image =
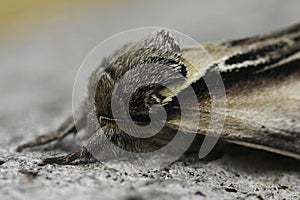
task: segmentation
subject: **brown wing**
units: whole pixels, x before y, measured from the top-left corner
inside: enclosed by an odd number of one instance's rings
[[[250,147],[269,151],[300,159],[300,41],[300,26],[299,24],[287,29],[262,36],[258,36],[246,39],[233,41],[208,44],[204,46],[215,61],[209,65],[201,63],[201,55],[204,53],[197,54],[198,48],[185,48],[183,57],[187,60],[192,60],[194,67],[199,62],[199,70],[208,69],[207,71],[216,71],[220,73],[223,78],[226,91],[226,109],[225,123],[222,130],[221,139],[230,142]],[[198,134],[206,134],[209,128],[210,118],[212,113],[210,98],[203,84],[203,79],[201,78],[192,85],[197,93],[199,103],[200,115],[200,124],[197,123],[195,117],[192,113],[189,121],[181,121],[181,126],[184,131],[188,133],[198,127]],[[176,108],[175,109],[173,118],[167,122],[167,126],[176,128],[179,124]],[[181,109],[190,109],[193,107],[189,103],[188,96],[186,96],[187,101],[181,107]],[[181,95],[189,95],[182,90]],[[218,114],[218,110],[212,111]]]
[[[298,71],[290,75],[271,77],[262,77],[251,80],[239,82],[227,87],[226,92],[226,110],[225,123],[220,137],[224,140],[242,145],[265,150],[293,157],[300,159],[300,69]],[[199,134],[205,134],[208,130],[211,116],[209,99],[201,97],[199,100],[199,109],[201,110],[200,123],[198,128]],[[186,132],[193,129],[198,125],[195,121],[195,118],[191,115],[191,121],[181,121],[181,125]],[[169,125],[179,124],[179,120],[169,120]],[[219,116],[221,120],[223,116]],[[185,109],[183,106],[181,109]]]

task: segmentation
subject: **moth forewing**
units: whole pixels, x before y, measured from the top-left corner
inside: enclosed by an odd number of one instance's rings
[[[187,60],[192,61],[197,69],[208,72],[211,71],[217,71],[222,75],[226,91],[226,114],[225,123],[222,131],[221,138],[226,141],[249,147],[265,150],[300,159],[300,39],[300,24],[269,34],[234,41],[220,42],[205,44],[204,46],[214,61],[205,65],[200,61],[202,52],[200,47],[189,47],[183,48],[183,57]],[[184,130],[188,132],[193,126],[199,126],[198,134],[207,134],[210,117],[212,110],[210,110],[211,102],[208,95],[202,92],[198,93],[199,107],[201,114],[200,124],[196,124],[192,122],[181,122],[176,118],[167,122],[167,126],[180,123]],[[203,89],[198,84],[202,77],[193,83],[195,89]],[[212,112],[219,112],[215,110]]]

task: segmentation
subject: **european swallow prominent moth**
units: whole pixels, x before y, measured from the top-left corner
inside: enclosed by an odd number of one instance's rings
[[[211,105],[212,101],[204,80],[206,73],[220,73],[224,85],[226,97],[226,106],[223,114],[224,122],[220,136],[220,140],[252,148],[260,149],[300,159],[300,23],[265,35],[259,35],[243,39],[217,42],[202,45],[211,57],[213,61],[204,65],[191,65],[187,61],[192,59],[193,63],[201,62],[200,46],[181,46],[169,32],[164,30],[154,33],[141,41],[126,44],[112,55],[104,60],[91,76],[88,88],[89,93],[79,112],[81,117],[75,121],[78,125],[76,130],[74,119],[70,117],[53,133],[41,136],[31,142],[18,146],[17,151],[59,140],[72,133],[76,133],[80,129],[86,129],[91,135],[87,146],[66,156],[45,159],[44,163],[56,163],[65,164],[81,158],[88,158],[92,156],[90,151],[94,149],[105,151],[108,142],[130,152],[143,152],[154,151],[166,145],[174,136],[176,129],[180,126],[185,134],[189,134],[191,130],[196,130],[197,134],[204,135],[208,132],[208,125],[212,112]],[[131,87],[150,79],[157,80],[173,87],[173,91],[159,84],[149,84],[140,87],[128,96],[122,96],[116,100],[118,105],[128,101],[128,112],[135,125],[140,127],[147,126],[151,121],[149,116],[155,109],[149,110],[154,105],[159,105],[164,108],[167,116],[160,131],[154,136],[142,138],[130,136],[117,126],[118,122],[134,132],[143,132],[142,129],[130,127],[125,119],[116,119],[112,113],[111,105],[113,89],[123,76],[126,86],[122,92],[127,92]],[[188,103],[179,106],[177,98],[181,95],[185,95],[187,87],[192,87],[197,99],[197,109],[193,110]],[[181,108],[190,109],[189,120],[181,121]],[[128,75],[128,71],[134,72],[137,68],[150,74],[139,76],[132,73]],[[199,124],[193,121],[200,117]],[[218,115],[217,109],[214,114]]]

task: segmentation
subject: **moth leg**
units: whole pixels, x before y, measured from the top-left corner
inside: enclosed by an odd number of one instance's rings
[[[101,141],[103,141],[103,139],[109,140],[103,133],[102,131],[96,131],[88,140],[87,146],[82,148],[78,151],[73,152],[68,154],[64,156],[51,157],[43,159],[39,165],[54,164],[58,164],[62,165],[69,164],[76,160],[83,159],[92,160],[96,160],[91,152],[98,152],[101,150],[105,149],[105,146],[101,145]]]
[[[61,126],[54,132],[49,133],[38,137],[34,140],[18,146],[16,149],[17,152],[21,152],[24,149],[39,146],[50,143],[51,142],[57,140],[61,140],[68,135],[72,133],[77,133],[77,128],[76,130],[75,122],[73,118],[73,116],[69,116]],[[84,114],[78,121],[78,128],[81,129],[85,126],[85,122],[86,122]]]
[[[89,150],[92,150],[92,148],[96,148],[99,147],[98,141],[102,140],[99,133],[95,133],[89,138],[87,148],[83,147],[78,151],[73,152],[68,154],[64,156],[51,157],[43,159],[39,164],[40,165],[53,164],[57,164],[64,165],[69,164],[76,160],[83,159],[87,159],[91,160],[93,157]]]
[[[91,159],[92,157],[92,155],[84,148],[83,148],[78,151],[73,152],[68,154],[64,156],[51,157],[43,159],[39,164],[41,166],[48,164],[57,164],[64,165],[69,164],[76,160],[81,159]]]

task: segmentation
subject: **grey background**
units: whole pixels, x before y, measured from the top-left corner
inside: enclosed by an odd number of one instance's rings
[[[149,174],[121,174],[111,169],[105,169],[99,163],[79,166],[56,166],[36,167],[35,162],[49,154],[53,155],[53,151],[42,152],[41,149],[15,154],[14,149],[16,145],[55,128],[71,112],[72,88],[76,72],[85,57],[97,44],[116,33],[133,28],[151,26],[171,28],[187,34],[199,42],[203,42],[243,37],[254,34],[266,32],[298,22],[300,18],[300,1],[253,0],[249,1],[234,0],[228,1],[156,1],[121,1],[110,3],[100,3],[96,1],[88,1],[80,6],[62,6],[62,8],[40,10],[40,14],[27,14],[14,21],[10,21],[0,35],[0,97],[0,159],[6,162],[0,166],[0,199],[53,199],[62,197],[75,199],[88,198],[112,198],[134,196],[146,198],[169,199],[179,198],[190,199],[213,198],[229,199],[236,197],[255,199],[259,198],[300,199],[299,162],[263,153],[253,151],[237,154],[226,154],[221,158],[210,162],[204,161],[192,161],[189,165],[182,161],[173,164],[170,171],[149,172]],[[39,176],[31,182],[18,170],[31,168],[39,171]],[[73,141],[71,136],[62,144],[67,150]],[[235,188],[238,192],[227,192],[226,187]],[[197,191],[201,191],[205,196],[197,195]],[[279,189],[283,185],[288,186],[288,189]],[[285,167],[285,161],[289,166]]]

